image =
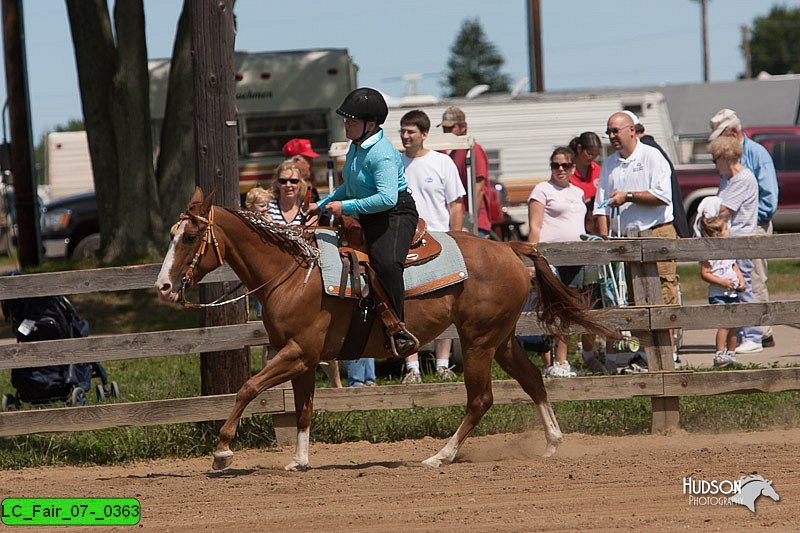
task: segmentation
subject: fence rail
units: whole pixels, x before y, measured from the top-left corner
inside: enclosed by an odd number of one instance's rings
[[[717,372],[658,371],[630,376],[583,377],[546,382],[549,396],[556,401],[650,397],[653,402],[653,430],[677,426],[677,398],[683,396],[800,390],[800,368],[771,369]],[[238,325],[113,335],[100,335],[86,338],[36,342],[0,344],[0,370],[33,366],[154,357],[232,349],[269,343],[260,321]],[[552,264],[602,264],[612,261],[642,262],[642,277],[636,281],[644,287],[654,287],[653,261],[674,259],[683,261],[722,258],[795,258],[800,245],[800,234],[788,234],[763,237],[673,240],[646,238],[594,242],[541,244],[541,250]],[[233,405],[234,394],[226,395],[0,413],[0,436],[225,419]],[[665,368],[663,332],[669,328],[704,329],[719,327],[800,323],[800,300],[758,304],[671,306],[652,304],[599,311],[607,322],[621,329],[651,334],[654,368]],[[75,294],[152,288],[160,265],[144,265],[65,272],[0,277],[0,298],[5,299],[63,294]],[[463,383],[422,384],[353,389],[319,389],[315,397],[315,408],[328,411],[390,409],[462,405],[464,401]],[[286,415],[295,411],[291,389],[277,389],[264,392],[249,406],[244,416],[260,413],[275,414],[285,425]],[[531,401],[514,381],[494,381],[495,403],[518,403]],[[523,315],[517,325],[517,334],[531,335],[544,332],[534,316]],[[203,282],[231,282],[237,279],[226,265],[208,276]],[[452,325],[441,337],[457,337]]]

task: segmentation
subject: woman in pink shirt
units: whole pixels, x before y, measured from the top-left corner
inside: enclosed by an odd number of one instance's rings
[[[530,229],[528,241],[532,243],[547,242],[564,242],[577,241],[584,232],[584,220],[586,213],[583,190],[569,182],[575,167],[575,154],[569,147],[560,147],[555,149],[550,158],[551,176],[548,181],[537,184],[532,191],[528,199],[529,225]],[[555,350],[555,360],[551,366],[548,355],[544,353],[546,377],[574,377],[578,373],[567,361],[567,337],[558,337]],[[583,266],[559,266],[556,271],[563,283],[578,290],[583,286]]]

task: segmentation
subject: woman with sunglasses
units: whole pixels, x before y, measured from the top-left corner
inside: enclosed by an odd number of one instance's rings
[[[306,222],[302,210],[302,205],[308,185],[301,177],[302,171],[294,160],[285,160],[276,169],[272,186],[273,200],[269,203],[268,215],[275,221],[287,225],[300,225]]]
[[[575,167],[575,153],[568,147],[557,147],[550,157],[551,176],[549,180],[536,185],[528,198],[529,228],[528,241],[532,243],[578,241],[584,230],[584,221],[586,210],[582,189],[569,183]],[[548,353],[544,353],[545,377],[576,377],[578,372],[567,361],[568,337],[558,337],[555,350],[555,361],[551,361]],[[559,266],[556,271],[559,277],[567,286],[577,289],[582,288],[583,276],[583,266]]]

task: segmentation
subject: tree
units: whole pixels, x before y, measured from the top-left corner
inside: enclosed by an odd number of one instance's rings
[[[76,60],[83,111],[94,174],[101,230],[101,246],[103,259],[108,262],[125,262],[133,259],[157,256],[167,241],[165,226],[175,219],[189,197],[194,183],[194,167],[191,113],[192,89],[188,8],[184,5],[173,51],[176,81],[170,80],[167,109],[162,132],[170,136],[162,144],[157,170],[153,163],[153,148],[150,119],[149,84],[143,0],[120,0],[114,3],[113,27],[106,0],[66,0]]]
[[[442,84],[449,96],[463,96],[474,86],[480,84],[486,84],[490,87],[489,92],[510,92],[510,76],[499,71],[505,62],[494,44],[488,40],[478,19],[464,19],[464,21],[454,43],[450,49],[450,57],[448,61],[448,74]]]
[[[800,8],[789,8],[782,6],[774,6],[767,16],[759,17],[754,20],[753,27],[749,43],[751,56],[752,74],[756,74],[763,71],[773,74],[800,73]]]

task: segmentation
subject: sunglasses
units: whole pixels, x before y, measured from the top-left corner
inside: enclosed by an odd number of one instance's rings
[[[608,136],[613,135],[611,134],[616,135],[622,131],[623,131],[633,126],[624,126],[626,127],[618,128],[608,128],[604,133]]]
[[[288,183],[294,184],[298,184],[301,180],[297,178],[283,179],[285,178],[280,178],[277,180],[279,184],[284,185]]]
[[[550,165],[551,170],[557,170],[559,169],[566,170],[570,169],[574,167],[574,163],[570,162],[562,163],[555,162],[551,162]]]

